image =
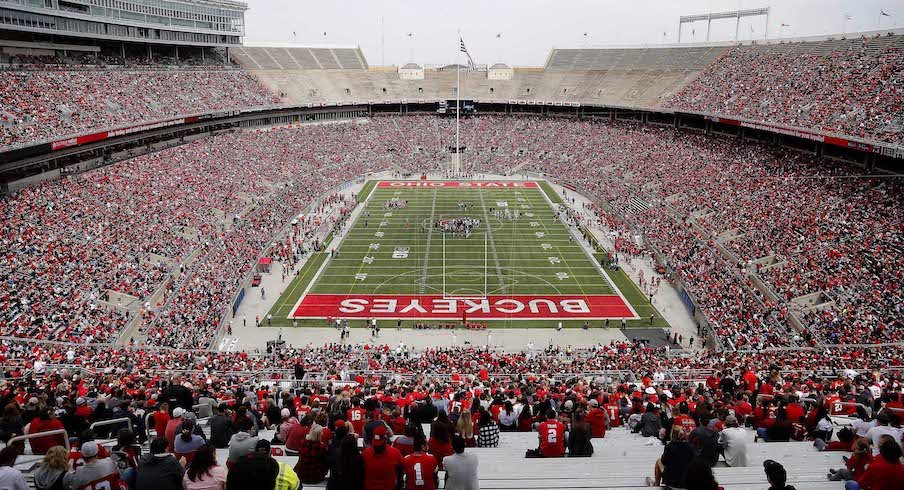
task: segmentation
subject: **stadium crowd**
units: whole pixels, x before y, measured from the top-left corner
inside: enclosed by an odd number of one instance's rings
[[[199,472],[221,481],[216,488],[235,488],[254,479],[275,482],[260,488],[297,488],[293,482],[339,484],[347,475],[337,465],[337,455],[350,450],[359,461],[354,479],[384,475],[393,482],[364,488],[394,488],[393,478],[406,478],[403,456],[424,455],[453,479],[472,475],[473,469],[460,474],[453,454],[467,454],[463,447],[494,447],[506,431],[537,431],[540,447],[526,447],[528,457],[592,456],[591,441],[620,426],[666,445],[650,483],[682,486],[688,465],[696,459],[710,467],[723,457],[730,466],[746,466],[746,445],[755,443],[754,435],[767,441],[809,440],[822,449],[852,452],[862,447],[875,458],[887,456],[885,434],[901,445],[902,384],[899,352],[870,350],[829,353],[808,351],[747,354],[718,359],[714,355],[680,359],[628,342],[590,349],[573,350],[553,348],[509,353],[470,348],[397,351],[387,346],[357,347],[335,345],[290,351],[265,358],[273,364],[295,364],[294,370],[324,370],[301,388],[281,388],[248,378],[216,379],[220,359],[248,360],[247,354],[219,354],[184,351],[193,366],[209,368],[212,380],[137,366],[150,351],[128,350],[99,355],[104,371],[91,369],[82,357],[92,347],[79,347],[74,360],[84,366],[82,370],[57,369],[48,364],[8,375],[0,384],[4,414],[0,422],[0,442],[24,434],[64,428],[73,438],[71,452],[56,464],[58,436],[45,436],[9,446],[0,461],[26,452],[46,455],[35,482],[64,478],[64,489],[101,479],[122,480],[135,488],[193,488]],[[668,379],[660,368],[669,363],[695,365],[711,362],[704,378]],[[838,476],[864,484],[877,477],[864,463],[855,473]],[[833,438],[834,426],[822,422],[828,415],[855,417]],[[380,374],[342,373],[342,357]],[[384,445],[395,449],[388,470],[372,453]],[[295,467],[269,460],[274,453],[297,455]],[[87,428],[92,422],[129,418],[131,430],[123,423]],[[216,463],[214,449],[228,449],[228,459]],[[875,370],[850,371],[849,366],[876,366]],[[201,430],[198,418],[207,418],[208,432]],[[116,440],[112,447],[96,442],[110,437]],[[358,449],[357,438],[365,440],[363,453]],[[637,367],[636,379],[624,373]],[[689,440],[691,447],[670,446]],[[363,488],[359,483],[335,488]],[[610,370],[594,374],[593,366]]]
[[[904,62],[904,36],[897,35],[832,41],[832,47],[825,52],[825,43],[790,43],[733,47],[663,105],[670,108],[720,114],[842,134],[870,140],[902,144],[904,101],[900,88],[904,81],[900,68]]]
[[[167,68],[159,65],[155,69],[110,65],[51,65],[35,64],[0,70],[0,150],[37,142],[146,122],[155,122],[181,115],[190,115],[278,104],[280,100],[266,89],[246,71],[224,67],[195,68],[183,66]]]

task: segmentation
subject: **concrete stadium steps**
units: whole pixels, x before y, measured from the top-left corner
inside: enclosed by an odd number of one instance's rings
[[[501,433],[499,446],[495,448],[471,448],[466,451],[477,455],[480,461],[478,472],[481,489],[633,489],[645,487],[645,476],[651,476],[656,459],[662,454],[663,446],[657,442],[648,446],[648,440],[619,427],[608,432],[606,438],[593,440],[595,453],[591,458],[527,459],[523,456],[526,450],[537,446],[537,433]],[[768,486],[761,463],[769,458],[781,462],[789,473],[789,483],[800,490],[843,489],[843,483],[827,481],[826,476],[829,468],[843,467],[841,452],[819,452],[808,442],[770,443],[753,443],[754,432],[750,431],[750,441],[748,445],[748,466],[743,468],[729,468],[722,463],[713,470],[717,480],[727,490],[760,490]],[[294,467],[297,460],[296,455],[276,458]],[[218,461],[225,461],[229,450],[218,450]],[[271,438],[273,431],[261,431],[261,437]],[[305,488],[323,488],[326,484],[314,484]],[[429,436],[429,427],[425,426],[425,431]]]

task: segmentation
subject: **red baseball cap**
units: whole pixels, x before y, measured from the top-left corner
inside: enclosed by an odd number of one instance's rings
[[[373,433],[372,442],[372,446],[381,446],[385,445],[387,437],[387,430],[385,426],[382,425],[375,428]]]
[[[336,428],[345,427],[345,421],[341,419],[339,419],[334,422],[334,427]]]

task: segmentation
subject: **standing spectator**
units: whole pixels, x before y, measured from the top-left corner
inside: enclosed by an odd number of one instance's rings
[[[164,402],[159,405],[158,410],[154,412],[152,416],[156,437],[160,438],[165,437],[166,429],[171,418],[169,414],[169,407],[167,402]]]
[[[34,473],[34,481],[36,490],[63,490],[63,478],[69,469],[67,452],[64,446],[54,446],[47,451],[43,460]]]
[[[13,467],[18,456],[16,449],[9,447],[5,447],[0,452],[0,488],[12,490],[28,490],[28,485],[24,477],[21,472]]]
[[[364,490],[364,462],[357,444],[357,439],[354,434],[347,434],[341,441],[337,458],[334,465],[330,467],[330,477],[327,483],[327,490]]]
[[[455,428],[455,433],[460,436],[465,440],[466,447],[476,447],[477,443],[474,430],[474,425],[470,411],[464,410],[458,418]]]
[[[435,490],[438,486],[438,468],[437,463],[434,457],[426,452],[426,438],[421,434],[414,435],[414,452],[404,458],[403,463],[405,478],[405,486],[406,490]]]
[[[393,447],[387,445],[388,439],[388,429],[384,426],[379,426],[374,429],[370,447],[364,448],[363,457],[366,478],[365,485],[365,490],[394,490],[404,477],[403,466],[403,459],[400,452]]]
[[[746,444],[748,436],[748,432],[740,427],[737,418],[733,415],[728,415],[725,420],[725,427],[720,434],[719,439],[727,465],[731,467],[746,467]]]
[[[156,438],[150,444],[150,454],[143,457],[138,466],[135,490],[182,490],[183,468],[173,455],[166,451],[166,441],[162,438]]]
[[[82,444],[81,451],[85,464],[79,467],[72,473],[67,473],[62,480],[65,488],[73,490],[80,490],[84,488],[116,488],[119,482],[119,475],[117,467],[111,458],[98,459],[98,444],[94,441],[87,441]]]
[[[465,454],[465,442],[461,437],[457,436],[452,439],[453,455],[445,457],[443,463],[446,473],[445,489],[450,490],[479,490],[479,483],[477,470],[479,462],[477,457],[472,454]]]
[[[307,435],[305,440],[299,450],[298,459],[294,469],[302,483],[320,483],[325,479],[328,468],[326,462],[326,446],[321,440],[323,430],[321,426],[314,424]]]
[[[225,490],[228,470],[223,466],[218,465],[216,459],[216,453],[214,447],[207,445],[202,445],[195,453],[183,478],[183,484],[184,490]]]

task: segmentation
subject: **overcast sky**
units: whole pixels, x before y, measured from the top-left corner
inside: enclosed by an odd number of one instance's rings
[[[361,46],[370,65],[398,65],[411,61],[430,64],[444,64],[456,61],[458,46],[456,31],[460,29],[467,48],[478,64],[504,62],[516,66],[543,66],[551,48],[672,43],[678,42],[678,17],[684,15],[770,6],[768,33],[770,38],[817,35],[878,29],[881,9],[892,16],[881,17],[881,29],[904,25],[904,0],[770,0],[760,1],[752,0],[343,0],[245,0],[251,9],[246,13],[246,44],[279,43],[305,45]],[[741,20],[739,39],[763,38],[767,20],[762,16]],[[732,41],[735,31],[735,19],[713,21],[710,41]],[[706,21],[682,27],[682,42],[706,41]]]

